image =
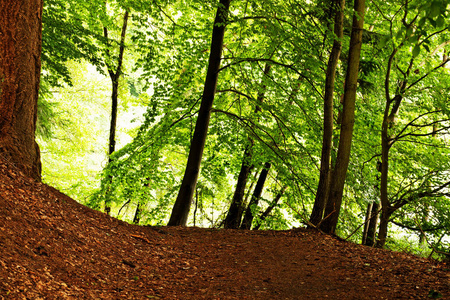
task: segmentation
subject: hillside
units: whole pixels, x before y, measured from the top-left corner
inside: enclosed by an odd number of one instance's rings
[[[259,231],[216,230],[193,228],[156,228],[132,226],[82,206],[53,188],[26,178],[18,171],[4,162],[0,162],[0,259],[0,299],[327,299],[428,299],[433,296],[450,299],[450,266],[414,256],[355,245],[314,231],[301,229],[281,232]]]

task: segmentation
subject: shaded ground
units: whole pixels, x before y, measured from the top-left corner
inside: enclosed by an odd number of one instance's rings
[[[52,188],[25,178],[12,167],[0,162],[0,299],[367,299],[430,299],[429,296],[440,296],[444,299],[450,299],[450,266],[405,254],[370,248],[341,241],[314,231],[300,229],[280,232],[264,231],[212,230],[208,229],[169,227],[156,228],[132,226],[84,207]]]

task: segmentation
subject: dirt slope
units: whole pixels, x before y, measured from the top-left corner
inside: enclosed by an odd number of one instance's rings
[[[54,189],[24,177],[12,167],[0,161],[0,299],[366,299],[430,299],[428,295],[450,299],[450,266],[405,254],[373,249],[345,242],[308,230],[296,230],[280,232],[266,231],[259,232],[189,228],[153,228],[132,226],[82,206]]]

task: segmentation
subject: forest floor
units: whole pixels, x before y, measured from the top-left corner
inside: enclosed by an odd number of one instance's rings
[[[298,229],[287,231],[253,231],[168,227],[142,227],[130,225],[83,206],[49,186],[25,178],[13,167],[0,161],[0,299],[428,299],[433,298],[450,299],[450,265],[410,255],[356,245],[312,230]]]

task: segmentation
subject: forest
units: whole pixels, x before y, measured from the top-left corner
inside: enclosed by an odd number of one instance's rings
[[[27,57],[13,65],[8,58],[15,49],[2,46],[0,70],[0,151],[18,163],[28,175],[52,186],[83,204],[130,223],[155,226],[159,225],[258,230],[283,230],[295,227],[308,227],[368,246],[398,250],[441,259],[450,254],[450,56],[450,0],[392,0],[328,0],[324,1],[302,0],[281,1],[265,0],[194,0],[190,1],[138,0],[112,1],[44,0],[41,20],[27,21],[24,29],[35,23],[36,32],[28,33],[21,46],[35,49],[22,55]],[[18,84],[11,81],[22,76],[33,79],[19,86],[29,91],[20,106],[6,100]],[[0,31],[1,45],[6,45],[10,35]],[[19,21],[9,24],[21,33]],[[1,13],[9,9],[2,0]],[[40,61],[27,68],[40,54]]]

